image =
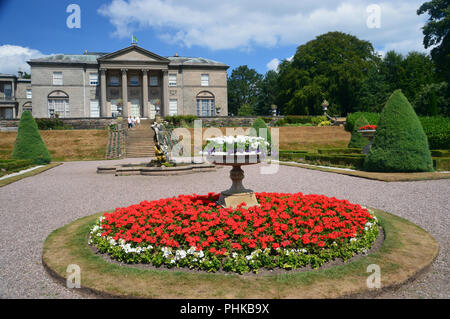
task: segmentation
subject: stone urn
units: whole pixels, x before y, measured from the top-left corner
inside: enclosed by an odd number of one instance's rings
[[[232,181],[232,187],[222,192],[220,196],[218,204],[222,205],[223,207],[230,208],[236,207],[242,203],[246,203],[245,207],[255,206],[259,205],[253,190],[247,189],[244,187],[242,182],[245,176],[242,167],[261,163],[261,154],[246,154],[218,155],[212,154],[207,156],[208,161],[216,165],[231,166],[230,178]]]
[[[363,153],[364,155],[368,155],[372,146],[374,137],[376,132],[376,130],[358,130],[358,134],[359,132],[361,135],[369,140],[369,144],[363,147]]]

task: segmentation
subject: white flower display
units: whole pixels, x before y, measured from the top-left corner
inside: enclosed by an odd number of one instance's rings
[[[200,152],[200,155],[258,155],[266,153],[270,148],[270,144],[267,140],[262,137],[248,136],[239,135],[237,136],[226,136],[211,138],[206,139],[207,145],[204,150]]]

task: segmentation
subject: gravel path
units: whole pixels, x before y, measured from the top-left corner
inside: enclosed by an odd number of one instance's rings
[[[103,164],[111,165],[121,161],[109,161],[107,162],[77,162],[67,163],[35,176],[27,178],[0,188],[0,214],[2,221],[0,236],[0,298],[81,298],[86,297],[53,281],[43,268],[41,258],[43,242],[50,232],[81,217],[123,206],[127,206],[145,200],[150,200],[182,194],[218,192],[230,187],[229,168],[220,169],[216,172],[179,176],[157,177],[136,176],[122,177],[96,174],[96,167]],[[244,168],[248,178],[244,180],[244,185],[257,191],[278,192],[297,192],[322,194],[339,198],[385,210],[405,218],[421,226],[433,235],[439,242],[440,252],[431,269],[411,283],[406,285],[395,291],[385,292],[381,298],[450,298],[449,253],[449,208],[450,180],[446,180],[388,183],[293,167],[280,166],[277,175],[262,175],[259,165]]]

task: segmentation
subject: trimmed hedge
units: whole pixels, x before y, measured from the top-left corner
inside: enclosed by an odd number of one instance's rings
[[[368,125],[377,125],[379,121],[380,115],[379,113],[365,112],[356,112],[354,113],[348,114],[346,121],[345,128],[348,132],[352,132],[355,130],[356,122],[361,116],[365,118],[368,122]]]
[[[319,149],[318,152],[320,154],[331,154],[329,155],[336,154],[362,154],[362,150],[359,148],[332,148],[328,149]]]
[[[305,157],[305,156],[307,153],[307,151],[288,151],[280,150],[279,153],[279,160],[290,161],[295,161]]]
[[[431,150],[431,155],[434,157],[450,157],[450,150]]]
[[[0,170],[3,169],[7,171],[10,171],[27,167],[32,165],[32,161],[28,160],[0,160]]]
[[[194,121],[198,119],[198,117],[194,115],[176,115],[172,116],[166,116],[165,115],[164,120],[175,126],[179,126],[181,123],[183,121],[189,124],[193,123]]]
[[[433,164],[435,169],[439,171],[450,171],[450,157],[435,157],[437,158],[433,158]]]
[[[373,144],[369,153],[364,162],[364,169],[368,171],[387,172],[424,172],[433,171],[433,164],[428,144],[427,138],[425,134],[420,121],[411,105],[400,89],[396,90],[389,98],[381,114],[377,130],[375,134]]]
[[[366,155],[361,154],[361,155],[357,154],[353,155],[334,155],[312,154],[305,154],[305,160],[310,161],[321,164],[332,165],[337,165],[350,166],[358,168],[362,167]]]
[[[450,150],[450,117],[421,117],[420,120],[424,131],[427,136],[429,145],[431,149],[443,149]]]
[[[17,135],[13,150],[12,159],[23,160],[29,160],[38,165],[51,163],[51,156],[39,132],[36,122],[29,111],[22,112]]]

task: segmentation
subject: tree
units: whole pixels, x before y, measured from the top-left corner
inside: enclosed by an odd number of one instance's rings
[[[279,85],[283,114],[321,114],[321,101],[325,98],[331,102],[330,109],[339,114],[346,114],[356,109],[358,102],[357,93],[361,87],[361,82],[367,75],[369,67],[377,57],[371,43],[359,39],[355,36],[339,32],[331,32],[319,36],[315,39],[303,45],[299,46],[292,62],[285,62],[281,63]]]
[[[450,96],[448,84],[447,82],[441,82],[439,83],[432,83],[424,86],[420,92],[416,95],[416,99],[414,102],[414,107],[416,112],[421,115],[425,115],[430,116],[436,115],[450,116]]]
[[[396,90],[388,100],[381,114],[377,129],[371,149],[364,162],[364,169],[369,171],[390,172],[422,172],[433,171],[433,164],[427,138],[425,134],[420,121],[407,99],[404,95],[401,90]]]
[[[14,159],[21,159],[30,160],[37,165],[47,164],[51,162],[51,157],[44,142],[43,141],[38,129],[37,125],[30,111],[24,111],[20,119],[18,132],[14,146],[12,157]]]
[[[417,14],[420,15],[426,13],[430,16],[423,28],[424,39],[423,44],[426,49],[435,46],[431,51],[431,55],[437,67],[438,72],[441,78],[450,84],[450,6],[450,2],[447,0],[432,0],[422,4],[420,8],[417,10]]]
[[[256,113],[259,115],[271,115],[272,113],[271,105],[278,103],[277,98],[277,92],[278,73],[270,69],[265,75],[263,79],[260,83],[260,87],[256,109]]]
[[[245,103],[239,108],[237,116],[241,116],[245,117],[247,116],[251,116],[255,115],[255,112],[252,106],[248,103]]]
[[[249,69],[247,65],[243,65],[233,70],[231,75],[228,79],[228,105],[229,113],[236,115],[241,106],[245,104],[249,104],[253,110],[256,109],[259,94],[260,86],[263,76],[253,69]]]
[[[403,61],[403,66],[404,74],[402,79],[400,79],[400,87],[405,95],[410,101],[414,101],[418,92],[420,92],[424,86],[436,81],[435,72],[435,67],[433,62],[427,54],[411,51],[406,57]]]
[[[362,81],[360,89],[358,93],[359,103],[356,109],[358,111],[371,112],[375,112],[380,113],[392,91],[389,84],[386,80],[386,76],[380,69],[380,65],[374,63],[369,69],[367,78]]]

